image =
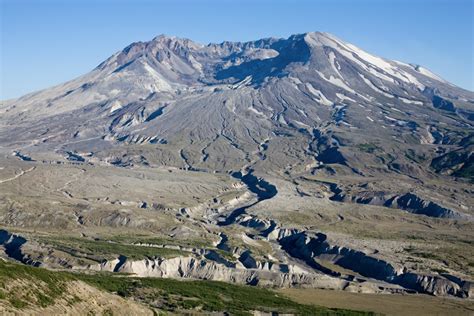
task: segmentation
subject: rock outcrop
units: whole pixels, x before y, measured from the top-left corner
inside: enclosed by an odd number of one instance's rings
[[[348,283],[347,281],[334,278],[323,274],[315,273],[298,273],[292,272],[292,268],[288,267],[288,273],[274,271],[270,266],[258,268],[246,269],[233,268],[214,262],[193,257],[181,257],[167,259],[161,258],[137,260],[131,260],[119,258],[96,265],[87,267],[87,269],[98,271],[119,272],[130,273],[140,277],[183,278],[223,281],[241,284],[267,286],[288,287],[297,285],[307,287],[312,287],[316,286],[337,289],[343,289]],[[86,267],[76,267],[76,269],[83,269]]]
[[[385,206],[396,207],[416,214],[420,214],[432,217],[446,218],[455,219],[463,219],[467,220],[472,219],[472,216],[458,212],[442,206],[434,202],[422,199],[422,198],[412,193],[407,193],[400,196],[396,196],[393,198],[386,201]]]
[[[40,263],[33,260],[26,254],[23,253],[22,246],[28,241],[24,237],[14,234],[8,232],[8,231],[1,229],[0,232],[0,246],[2,246],[6,256],[10,258],[21,262],[29,265],[38,266]]]
[[[334,274],[337,272],[331,271],[317,263],[317,259],[321,259],[328,260],[337,265],[366,277],[391,283],[400,285],[407,289],[422,293],[443,296],[449,295],[460,297],[469,297],[472,295],[471,282],[440,276],[426,275],[413,272],[409,272],[403,267],[389,262],[385,260],[368,255],[361,251],[335,245],[330,245],[327,240],[327,236],[321,233],[314,234],[301,232],[281,239],[279,241],[283,248],[291,255],[306,261],[309,265],[326,273]]]
[[[440,205],[432,201],[423,198],[413,193],[407,193],[398,195],[393,193],[380,191],[365,191],[354,194],[349,194],[340,189],[338,189],[330,199],[334,201],[383,206],[400,209],[415,214],[423,215],[431,217],[465,220],[473,220],[472,216]]]

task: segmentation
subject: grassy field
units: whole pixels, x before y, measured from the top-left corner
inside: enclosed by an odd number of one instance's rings
[[[43,307],[53,304],[56,299],[60,297],[64,293],[66,282],[73,279],[66,273],[55,273],[44,269],[6,262],[0,260],[0,299],[7,301],[14,307],[20,309],[25,307],[30,304]],[[29,290],[25,291],[23,284],[29,284]],[[14,280],[18,281],[19,286],[13,286]]]
[[[266,289],[255,287],[234,285],[221,282],[209,281],[184,281],[156,278],[127,278],[106,274],[98,275],[83,275],[77,276],[82,280],[104,290],[115,293],[125,297],[138,297],[146,303],[151,305],[155,304],[166,310],[173,311],[180,311],[196,309],[206,311],[225,311],[233,315],[246,315],[249,311],[256,310],[269,312],[292,313],[299,315],[363,315],[368,313],[358,312],[342,309],[332,309],[311,305],[300,304],[273,291]]]
[[[157,311],[171,311],[180,313],[191,312],[224,312],[234,315],[249,315],[252,310],[285,313],[292,313],[298,315],[371,315],[371,313],[342,309],[329,308],[299,303],[276,292],[271,290],[255,287],[234,285],[215,281],[181,281],[169,279],[151,278],[134,278],[118,274],[103,273],[91,275],[48,270],[21,265],[14,263],[0,261],[0,305],[6,304],[18,311],[26,310],[32,308],[46,307],[53,304],[65,294],[67,282],[82,281],[103,291],[116,294],[124,298],[140,302]],[[67,304],[74,304],[73,296]],[[26,285],[30,290],[25,290]]]
[[[147,257],[153,257],[157,256],[166,258],[189,254],[187,252],[179,250],[155,247],[141,246],[103,240],[93,240],[82,238],[77,238],[69,237],[67,238],[55,238],[43,239],[43,242],[52,245],[57,249],[77,257],[90,256],[97,256],[99,253],[102,259],[114,259],[121,255],[134,259],[141,259]]]

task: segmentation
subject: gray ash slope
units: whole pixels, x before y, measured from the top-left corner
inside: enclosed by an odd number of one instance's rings
[[[438,217],[464,218],[471,215],[470,203],[463,196],[449,197],[452,192],[440,192],[441,196],[432,196],[426,183],[433,181],[465,181],[464,195],[470,196],[473,176],[474,93],[454,86],[421,66],[384,59],[370,54],[329,34],[316,32],[291,36],[287,39],[268,38],[246,43],[232,42],[202,45],[187,39],[159,36],[151,41],[134,43],[109,58],[89,73],[58,86],[0,103],[0,145],[21,155],[34,157],[46,153],[55,153],[70,160],[113,163],[122,167],[139,164],[153,166],[164,165],[197,170],[222,172],[253,169],[259,175],[270,174],[293,180],[302,175],[323,175],[335,178],[354,177],[366,178],[368,182],[356,187],[341,180],[338,186],[332,185],[333,200],[389,206]],[[394,177],[414,184],[407,187],[388,184],[375,188],[369,179]],[[405,195],[414,190],[414,186],[421,187],[408,201]]]

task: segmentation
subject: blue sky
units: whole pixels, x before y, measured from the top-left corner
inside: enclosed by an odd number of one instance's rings
[[[0,42],[0,99],[13,98],[72,79],[89,71],[109,56],[133,42],[149,40],[159,34],[173,35],[189,38],[202,43],[219,42],[224,40],[245,41],[271,36],[286,37],[292,34],[313,31],[323,31],[331,33],[368,51],[384,57],[423,65],[456,85],[474,91],[473,0],[323,0],[319,1],[249,0],[232,1],[220,0],[157,1],[145,0],[81,0],[0,0],[1,37]]]

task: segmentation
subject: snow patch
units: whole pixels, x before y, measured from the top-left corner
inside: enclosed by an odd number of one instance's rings
[[[380,79],[390,82],[394,84],[397,82],[392,78],[382,73],[377,71],[377,70],[372,67],[368,67],[368,69],[367,70],[373,75],[379,78]]]
[[[280,114],[278,117],[278,122],[282,123],[280,124],[288,125],[288,124],[284,117],[282,117],[284,116]]]
[[[111,105],[110,109],[110,113],[112,113],[122,108],[122,105],[120,101],[116,100],[112,102]]]
[[[336,92],[336,96],[343,101],[347,100],[355,103],[356,101],[353,99],[343,94],[337,93]]]
[[[252,106],[247,109],[257,114],[258,115],[265,116],[264,113],[259,111]]]
[[[154,80],[153,86],[154,86],[156,91],[168,91],[172,90],[172,88],[168,82],[166,82],[160,74],[146,62],[142,62],[143,66],[147,73],[151,75],[151,76]]]
[[[341,68],[339,64],[336,65],[336,57],[334,53],[334,52],[331,51],[329,54],[329,60],[332,67],[336,74],[337,73],[342,79],[342,76],[339,71]]]
[[[122,91],[118,89],[113,89],[109,92],[109,96],[115,96],[117,95]]]
[[[368,102],[371,102],[373,98],[369,96],[370,97],[367,97],[363,95],[357,93],[356,96],[357,96],[362,99]]]
[[[368,86],[375,91],[389,98],[394,98],[394,96],[388,93],[387,93],[376,86],[368,79],[363,75],[359,73],[359,75]]]
[[[385,80],[387,80],[385,74],[369,69],[375,67],[396,78],[407,83],[413,84],[422,90],[426,87],[418,81],[415,77],[405,71],[394,66],[387,61],[379,57],[370,54],[349,43],[345,43],[331,35],[327,35],[336,45],[331,46],[335,48],[344,56],[357,64],[367,71],[373,74],[381,77],[385,76]]]
[[[407,104],[410,104],[423,105],[423,102],[419,101],[412,100],[401,97],[398,97],[398,99],[399,99],[403,102]]]
[[[328,80],[323,73],[319,71],[316,71],[319,76],[324,80],[345,90],[353,94],[355,94],[357,93],[344,82],[340,79],[333,76],[331,75]]]
[[[310,126],[302,122],[295,120],[294,119],[294,123],[295,123],[306,128],[311,128]]]
[[[333,103],[325,97],[323,93],[320,91],[314,88],[310,83],[306,83],[305,85],[311,94],[313,94],[315,100],[320,103],[324,105],[331,106]]]
[[[440,77],[433,73],[427,69],[423,67],[419,66],[414,69],[423,75],[435,80],[446,83],[446,81]]]
[[[302,82],[299,78],[295,77],[291,77],[290,75],[289,79],[292,83],[297,84],[302,84]]]
[[[252,76],[250,75],[248,76],[241,81],[233,85],[233,89],[237,89],[243,86],[245,86],[251,83],[252,81]]]

